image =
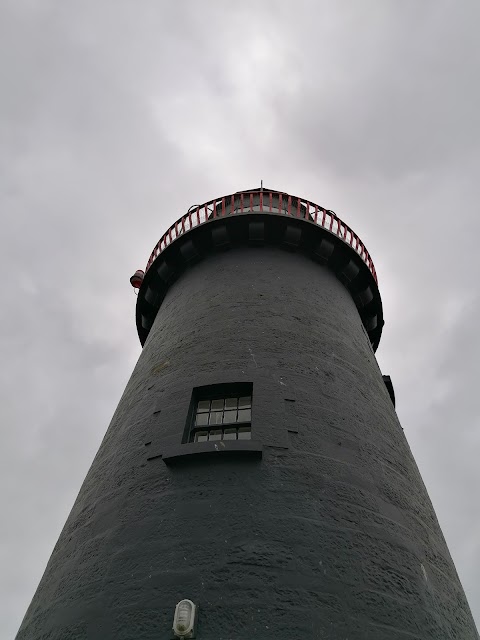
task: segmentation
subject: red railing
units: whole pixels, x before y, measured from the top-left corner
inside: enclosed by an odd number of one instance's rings
[[[188,231],[217,217],[221,217],[258,212],[301,218],[317,224],[337,236],[344,242],[354,249],[368,267],[377,283],[377,277],[373,262],[366,248],[358,236],[332,211],[301,198],[280,192],[263,190],[251,190],[253,191],[240,192],[212,200],[204,204],[191,207],[188,212],[173,224],[161,238],[153,250],[146,267],[146,272],[158,256],[174,240]]]

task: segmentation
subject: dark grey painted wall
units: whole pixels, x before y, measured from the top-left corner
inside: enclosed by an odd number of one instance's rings
[[[356,308],[348,292],[331,272],[302,256],[273,248],[239,248],[207,259],[186,271],[168,292],[110,426],[58,542],[19,633],[18,640],[165,640],[169,638],[175,603],[186,596],[200,605],[198,640],[294,640],[307,638],[327,640],[478,639],[466,600],[424,486],[399,423]],[[263,444],[263,458],[241,457],[192,458],[182,464],[167,466],[160,455],[181,442],[193,386],[236,381],[253,382],[253,439]]]

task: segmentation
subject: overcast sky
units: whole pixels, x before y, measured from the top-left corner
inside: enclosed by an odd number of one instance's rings
[[[478,278],[480,129],[479,44],[480,3],[437,0],[241,0],[0,0],[0,185],[2,304],[0,319],[0,501],[0,598],[1,640],[13,639],[140,351],[134,320],[135,297],[128,280],[135,269],[142,268],[161,233],[193,203],[261,184],[305,197],[334,210],[359,233],[376,262],[386,321],[378,356],[383,372],[391,375],[396,390],[398,414],[428,489],[476,620],[480,627],[479,391],[480,359]]]

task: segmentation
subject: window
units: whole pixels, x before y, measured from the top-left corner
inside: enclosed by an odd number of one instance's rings
[[[195,403],[189,441],[194,442],[216,441],[223,440],[251,440],[251,417],[252,397],[251,393],[247,395],[226,395],[197,399]]]

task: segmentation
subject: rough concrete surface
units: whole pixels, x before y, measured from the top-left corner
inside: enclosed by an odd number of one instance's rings
[[[176,602],[188,597],[200,606],[198,640],[348,640],[476,640],[479,636],[431,504],[398,419],[352,297],[331,271],[302,255],[271,247],[239,247],[210,256],[184,272],[167,292],[134,371],[57,544],[18,635],[17,640],[166,640],[172,637],[171,628]],[[182,444],[193,388],[228,382],[253,383],[252,440],[262,445],[262,456],[193,456],[172,466],[164,463],[161,452]]]

